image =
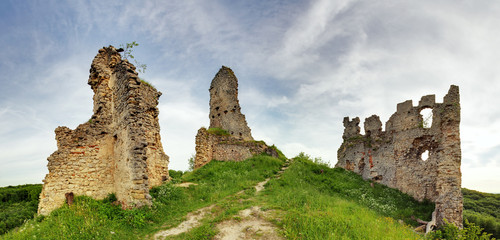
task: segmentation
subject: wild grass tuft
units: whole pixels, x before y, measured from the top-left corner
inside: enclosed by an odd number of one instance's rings
[[[230,134],[227,130],[220,128],[213,127],[215,128],[210,128],[206,131],[210,134],[212,134],[222,136],[229,136]]]

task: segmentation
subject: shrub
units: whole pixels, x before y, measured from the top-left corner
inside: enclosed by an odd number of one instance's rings
[[[442,226],[437,230],[426,235],[427,239],[436,239],[459,240],[487,240],[491,239],[491,234],[486,233],[481,231],[484,230],[473,223],[469,223],[468,220],[465,220],[465,225],[463,229],[460,229],[453,224],[449,223],[445,220],[446,224]]]

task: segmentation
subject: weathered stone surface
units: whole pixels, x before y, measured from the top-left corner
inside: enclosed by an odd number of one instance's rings
[[[461,154],[459,130],[460,118],[459,87],[451,86],[442,103],[435,103],[435,95],[423,96],[418,106],[414,107],[411,100],[398,104],[397,110],[386,123],[386,131],[381,131],[381,123],[379,117],[374,115],[366,119],[364,124],[366,134],[361,136],[359,126],[359,117],[351,121],[346,117],[344,121],[344,141],[338,151],[338,162],[336,166],[358,173],[366,179],[372,180],[407,193],[420,201],[427,199],[436,203],[436,216],[438,226],[443,224],[445,219],[462,228],[462,212],[463,206],[461,190]],[[423,118],[420,112],[426,108],[431,108],[433,114],[432,125],[428,128],[424,128]],[[422,154],[428,150],[429,156],[427,160],[422,160]]]
[[[205,128],[199,129],[196,138],[196,152],[194,168],[196,169],[201,167],[213,160],[226,161],[242,161],[256,154],[265,153],[278,158],[278,154],[273,148],[269,147],[262,141],[254,141],[244,116],[240,110],[241,110],[237,96],[238,94],[238,83],[236,77],[231,69],[223,66],[216,75],[212,81],[210,88],[210,128],[219,128],[227,131],[228,135],[220,135],[211,133]]]
[[[164,152],[160,139],[158,117],[159,112],[156,106],[161,93],[139,80],[135,67],[126,60],[122,60],[120,55],[113,46],[100,49],[91,66],[88,83],[94,92],[94,99],[93,115],[89,121],[80,125],[74,130],[64,127],[59,127],[55,130],[58,149],[48,159],[49,174],[46,175],[39,205],[38,212],[45,215],[65,203],[65,193],[72,193],[76,195],[85,195],[101,199],[114,192],[124,208],[147,205],[151,205],[150,187],[159,185],[168,178],[168,157]]]
[[[245,117],[241,112],[241,108],[239,104],[238,95],[238,81],[233,71],[229,67],[222,66],[222,67],[213,79],[209,89],[210,95],[210,128],[221,128],[227,130],[233,137],[247,141],[252,140],[251,131],[247,124]]]

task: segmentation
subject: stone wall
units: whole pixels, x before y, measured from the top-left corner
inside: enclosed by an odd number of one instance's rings
[[[194,167],[196,169],[201,167],[213,160],[226,161],[242,161],[256,154],[266,153],[277,158],[278,154],[273,148],[269,147],[262,141],[254,141],[244,116],[241,112],[241,108],[238,99],[238,84],[237,79],[232,70],[222,65],[222,67],[213,79],[209,90],[210,94],[210,128],[216,128],[225,130],[228,134],[222,134],[212,133],[205,128],[199,129],[196,138],[196,153]]]
[[[247,124],[245,117],[241,112],[241,108],[239,104],[238,95],[238,81],[233,71],[227,67],[223,66],[221,68],[212,81],[209,89],[210,95],[210,128],[221,128],[227,130],[233,137],[244,140],[253,140],[250,129]]]
[[[205,127],[198,130],[196,138],[196,152],[194,169],[196,169],[208,164],[211,160],[226,161],[242,161],[255,155],[265,153],[274,157],[280,157],[274,148],[268,147],[263,141],[246,141],[235,138],[229,135],[221,135],[210,133]]]
[[[65,193],[72,193],[76,195],[85,195],[101,199],[114,192],[118,200],[124,208],[137,207],[151,204],[150,188],[157,185],[168,179],[168,156],[164,153],[159,133],[160,129],[158,119],[159,112],[157,106],[161,93],[148,84],[140,80],[134,66],[126,60],[121,59],[121,56],[113,46],[102,48],[92,62],[88,83],[94,92],[94,99],[93,115],[89,121],[80,125],[74,130],[64,127],[59,127],[55,130],[58,149],[48,159],[49,174],[45,176],[38,212],[45,215],[65,203]]]
[[[442,225],[445,219],[462,228],[462,214],[463,204],[461,190],[461,154],[459,130],[460,118],[459,87],[451,86],[442,103],[436,103],[434,94],[422,97],[417,107],[413,105],[411,99],[397,105],[397,110],[386,123],[385,131],[382,131],[382,124],[378,116],[374,115],[366,119],[364,123],[365,135],[360,134],[359,118],[349,119],[348,117],[344,118],[344,127],[343,142],[338,151],[338,162],[335,167],[341,167],[359,174],[365,179],[369,179],[399,190],[408,194],[420,201],[427,199],[436,203],[436,219],[438,225]],[[432,124],[428,129],[420,112],[427,108],[432,109]],[[422,159],[422,154],[428,152],[428,159]]]

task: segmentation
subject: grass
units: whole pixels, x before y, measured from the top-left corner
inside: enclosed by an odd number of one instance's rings
[[[433,203],[420,203],[414,200],[410,196],[378,184],[373,188],[359,176],[339,168],[329,168],[326,164],[316,163],[305,154],[296,158],[290,168],[278,179],[271,180],[268,184],[264,194],[259,197],[261,203],[270,209],[278,209],[281,215],[275,223],[282,228],[284,236],[288,239],[418,239],[423,237],[415,233],[406,226],[416,224],[411,219],[411,215],[423,219],[430,219],[430,215],[434,208]],[[405,224],[398,223],[397,219],[405,220]]]
[[[181,180],[194,182],[199,185],[186,188],[175,187],[171,182],[150,190],[153,197],[153,208],[146,208],[130,210],[124,210],[111,204],[112,198],[99,201],[87,197],[79,196],[75,197],[75,204],[71,206],[64,206],[52,212],[49,216],[36,218],[28,221],[21,227],[0,237],[2,239],[143,239],[151,236],[160,229],[179,224],[187,213],[214,203],[241,190],[250,189],[257,183],[274,174],[278,171],[283,161],[263,155],[254,157],[242,162],[223,162],[213,161],[202,168],[186,174],[182,175]]]
[[[148,86],[157,91],[156,87],[149,82],[141,78],[140,77],[140,82],[145,85]]]
[[[210,134],[212,134],[222,136],[229,136],[230,134],[227,130],[220,128],[213,127],[215,128],[210,128],[206,131]]]
[[[243,162],[225,162],[213,161],[203,167],[192,172],[171,171],[172,181],[152,189],[153,207],[130,210],[123,210],[118,206],[113,205],[114,195],[100,201],[82,196],[76,196],[74,205],[62,207],[46,217],[39,216],[26,222],[23,226],[0,237],[2,239],[150,239],[156,232],[176,226],[185,219],[187,213],[210,205],[214,206],[198,227],[168,239],[212,239],[218,232],[216,225],[226,220],[242,220],[237,215],[239,211],[254,206],[259,206],[271,215],[268,220],[275,224],[281,235],[287,239],[423,239],[423,235],[413,232],[412,228],[418,225],[411,216],[429,221],[435,204],[428,202],[419,203],[409,196],[398,191],[378,184],[365,181],[357,174],[338,168],[331,168],[319,159],[312,159],[307,155],[301,153],[279,179],[273,178],[266,184],[266,189],[257,195],[253,186],[267,178],[276,175],[285,161],[260,154]],[[466,207],[470,203],[469,198],[475,198],[475,209],[498,211],[487,206],[481,194],[472,191],[472,195],[464,193]],[[450,228],[438,233],[433,237],[456,236],[466,233]],[[180,182],[193,182],[198,184],[183,188],[174,185]],[[14,199],[7,197],[2,198],[0,190],[0,199]]]

